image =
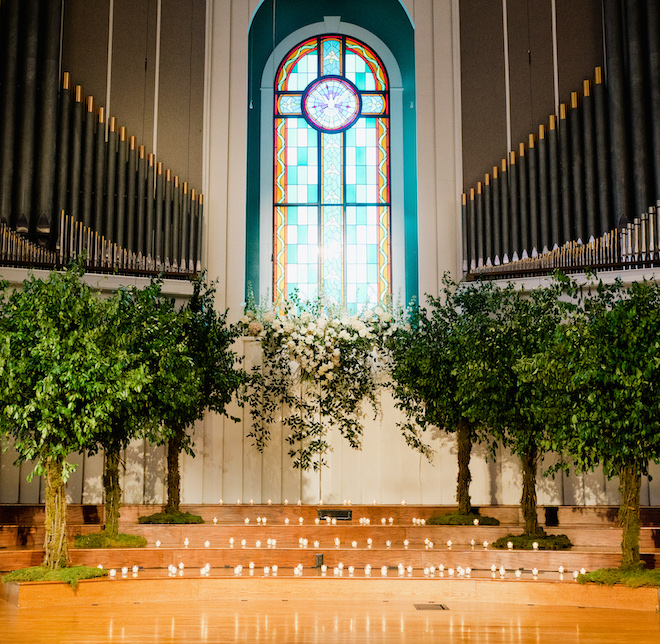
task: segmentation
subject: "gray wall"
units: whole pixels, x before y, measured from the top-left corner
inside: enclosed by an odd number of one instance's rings
[[[135,136],[139,145],[145,145],[147,154],[154,152],[154,114],[157,106],[156,160],[199,191],[202,186],[202,139],[206,13],[206,0],[161,0],[160,54],[157,58],[157,30],[158,0],[74,0],[65,0],[62,58],[62,69],[71,73],[72,83],[82,85],[84,94],[94,96],[95,107],[105,106],[109,116],[115,116],[119,126],[126,126],[128,136]],[[111,57],[108,48],[111,16],[112,20]],[[109,89],[109,111],[105,100]],[[157,89],[156,78],[157,70],[159,82]]]
[[[503,0],[460,0],[463,183],[466,192],[507,155],[507,132],[504,19]],[[520,141],[526,143],[531,132],[537,137],[539,124],[547,124],[549,115],[555,113],[555,89],[551,0],[506,0],[507,14],[511,144],[517,152]],[[582,92],[582,80],[592,80],[595,67],[603,64],[601,0],[556,0],[556,37],[558,90],[560,102],[569,102],[571,91]]]

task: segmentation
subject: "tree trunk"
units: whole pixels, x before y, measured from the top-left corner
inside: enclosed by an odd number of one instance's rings
[[[103,480],[105,495],[105,526],[104,530],[107,536],[115,538],[118,536],[118,523],[120,515],[119,511],[121,503],[121,497],[122,493],[119,482],[119,473],[120,455],[119,451],[116,447],[112,446],[105,453],[105,464]]]
[[[180,511],[180,483],[179,456],[181,448],[182,438],[182,429],[177,428],[168,442],[167,463],[168,470],[167,473],[167,481],[168,497],[165,512],[171,513]]]
[[[641,477],[637,470],[633,468],[622,467],[619,471],[620,489],[619,521],[622,528],[622,535],[621,548],[622,552],[621,565],[622,570],[638,567],[640,562],[639,540],[640,534],[640,499]]]
[[[46,474],[45,478],[46,486],[45,519],[45,554],[44,565],[51,569],[58,569],[66,566],[69,559],[67,535],[67,507],[63,474],[63,462],[58,460],[50,459],[46,462]]]
[[[536,478],[538,463],[538,450],[536,445],[531,445],[529,449],[521,458],[522,467],[523,485],[521,502],[521,506],[524,522],[524,531],[526,534],[539,535],[543,534],[538,522],[537,509]]]
[[[457,494],[458,512],[465,515],[470,514],[472,508],[469,487],[471,481],[470,462],[472,445],[471,424],[465,419],[461,419],[458,424],[457,429],[458,463]]]

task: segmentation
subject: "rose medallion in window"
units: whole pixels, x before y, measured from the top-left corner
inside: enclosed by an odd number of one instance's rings
[[[303,95],[303,112],[306,119],[314,128],[327,132],[341,132],[351,127],[360,115],[361,100],[357,88],[349,81],[341,77],[325,76],[309,84]]]

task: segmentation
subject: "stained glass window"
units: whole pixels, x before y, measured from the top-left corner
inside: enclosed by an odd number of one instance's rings
[[[302,299],[313,299],[319,294],[353,312],[383,302],[391,293],[390,218],[391,207],[389,150],[390,138],[388,78],[384,66],[372,50],[356,39],[339,35],[326,35],[307,39],[289,52],[280,65],[275,78],[274,154],[274,299],[287,298],[296,289]]]

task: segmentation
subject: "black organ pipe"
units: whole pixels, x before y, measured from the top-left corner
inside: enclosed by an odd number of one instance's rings
[[[150,263],[153,259],[154,255],[153,247],[154,243],[153,239],[154,235],[154,191],[155,169],[155,155],[149,154],[147,158],[147,174],[145,190],[146,194],[145,213],[145,221],[146,225],[145,236],[145,256]]]
[[[173,186],[172,213],[172,262],[173,270],[178,270],[179,264],[178,260],[179,254],[179,240],[181,201],[181,192],[179,184],[179,177],[175,175]],[[184,270],[182,266],[180,270]]]
[[[3,83],[0,119],[0,225],[10,226],[12,219],[12,203],[15,156],[14,150],[16,131],[17,80],[19,53],[19,0],[6,0],[0,7],[3,12],[4,22],[4,42],[0,42],[0,50],[4,63],[1,71]]]
[[[197,260],[195,268],[196,272],[201,272],[202,268],[202,250],[203,228],[203,196],[201,193],[198,198],[198,211],[197,234],[197,247],[196,254]]]
[[[168,168],[166,172],[164,192],[165,193],[164,214],[164,245],[163,258],[166,270],[169,270],[170,266],[171,252],[171,235],[172,203],[172,185],[171,172]],[[465,258],[468,256],[466,251],[463,256]]]
[[[136,141],[134,136],[129,137],[127,168],[126,214],[126,246],[129,251],[136,252],[135,234],[136,224],[136,206],[137,192],[136,188],[137,176],[137,156]]]
[[[561,211],[560,184],[561,186],[559,163],[559,137],[556,125],[556,115],[551,115],[549,119],[549,126],[547,139],[548,143],[548,174],[550,193],[549,208],[550,206],[550,245],[553,247],[562,243],[561,226]]]
[[[180,270],[185,271],[187,270],[187,264],[188,238],[190,223],[190,196],[188,183],[184,181],[183,188],[181,210],[181,233],[180,258]]]
[[[83,121],[84,115],[82,97],[82,89],[80,85],[76,85],[74,92],[74,98],[73,107],[71,115],[71,144],[70,167],[68,179],[68,191],[67,200],[68,208],[65,209],[73,221],[80,221],[81,189],[81,181],[83,142]]]
[[[549,198],[548,165],[548,155],[547,142],[545,136],[545,125],[539,126],[539,135],[536,147],[537,160],[538,164],[538,192],[539,226],[540,230],[539,251],[545,251],[551,247],[550,239]]]
[[[155,248],[153,257],[157,268],[161,266],[163,255],[162,247],[163,227],[163,206],[164,182],[162,162],[158,162],[157,167],[155,189]]]
[[[67,185],[71,171],[69,165],[69,152],[71,132],[71,116],[73,112],[71,108],[71,94],[69,86],[70,79],[68,71],[63,74],[62,88],[60,92],[59,123],[58,131],[57,154],[57,173],[55,207],[55,212],[59,213],[63,211],[67,212]],[[71,147],[75,150],[75,144],[71,140]],[[80,128],[78,128],[77,136],[80,136]]]
[[[572,189],[572,212],[573,218],[571,235],[575,235],[576,238],[584,240],[585,236],[584,211],[584,163],[582,135],[582,122],[577,92],[571,92],[571,108],[568,116],[570,139],[570,154],[572,165],[571,179]],[[567,240],[574,238],[568,235]]]
[[[519,188],[518,169],[516,165],[516,155],[514,151],[510,151],[509,156],[509,193],[510,215],[509,226],[510,242],[509,242],[512,254],[511,258],[516,257],[520,258],[522,253],[520,230],[521,232],[519,203],[518,199],[519,195]]]
[[[651,155],[653,160],[653,187],[656,200],[660,199],[660,127],[657,126],[660,122],[660,3],[649,1],[646,5],[646,16],[648,56],[649,96],[650,122],[656,126],[652,128],[652,151]]]
[[[632,166],[634,185],[634,206],[633,217],[640,217],[642,213],[646,212],[649,204],[648,158],[647,113],[644,86],[644,79],[645,75],[643,69],[644,46],[641,22],[641,9],[639,0],[628,0],[624,4],[626,12],[628,63],[628,71],[627,75],[630,100],[630,115],[632,152]]]
[[[104,235],[107,240],[111,240],[116,239],[114,221],[116,210],[115,206],[116,200],[115,196],[116,190],[117,166],[117,140],[116,121],[115,117],[110,117],[109,122],[107,143],[106,144],[106,181],[105,218]]]
[[[17,172],[13,201],[13,208],[15,220],[14,228],[18,233],[26,235],[30,232],[33,203],[32,202],[35,150],[35,133],[37,90],[37,62],[39,23],[40,13],[38,0],[22,0],[21,7],[25,20],[25,30],[21,39],[23,43],[22,52],[23,57],[21,106],[18,122],[18,149]]]
[[[492,192],[493,246],[493,263],[497,265],[503,255],[502,248],[502,223],[500,197],[500,187],[499,170],[498,166],[493,166],[492,185]]]
[[[538,231],[539,227],[538,192],[539,183],[538,176],[537,151],[535,145],[534,135],[530,133],[529,138],[527,157],[528,177],[529,213],[529,217],[530,227],[529,231],[530,237],[530,255],[535,250],[539,250],[539,235]]]
[[[519,188],[518,187],[520,232],[519,239],[519,256],[522,257],[525,251],[531,252],[530,239],[529,212],[528,199],[528,168],[524,144],[520,142],[517,169]]]
[[[135,137],[127,137],[125,127],[119,127],[115,118],[107,116],[103,107],[94,108],[93,97],[83,97],[81,85],[71,86],[69,73],[64,72],[58,94],[58,75],[62,0],[0,0],[0,226],[0,253],[3,259],[37,261],[41,257],[62,264],[84,253],[89,266],[185,272],[201,270],[203,218],[203,197],[177,178],[150,154],[146,164],[144,146],[136,147]],[[28,234],[32,241],[22,239]]]
[[[506,159],[502,159],[501,164],[500,187],[501,221],[502,219],[502,263],[507,262],[511,260],[513,253],[510,243],[510,224],[511,218],[509,204],[509,189],[507,164]]]
[[[616,225],[612,213],[611,196],[610,153],[606,90],[602,80],[602,67],[597,67],[595,71],[595,79],[593,87],[594,119],[596,147],[597,184],[598,204],[598,234],[602,234]]]
[[[590,82],[586,79],[583,84],[582,114],[583,132],[584,167],[584,184],[586,227],[585,239],[595,238],[599,233],[597,229],[596,218],[597,203],[596,184],[595,148],[594,144],[595,140],[593,122],[593,103]]]
[[[484,212],[483,203],[482,182],[478,182],[475,198],[475,211],[476,223],[477,245],[476,251],[477,255],[477,266],[483,266],[485,262],[484,259]]]
[[[485,176],[483,200],[484,208],[484,264],[490,259],[491,263],[494,256],[492,240],[493,236],[492,232],[493,228],[492,203],[492,188],[489,174],[487,173]]]
[[[467,196],[464,192],[462,195],[461,210],[462,238],[463,264],[462,268],[464,272],[468,272],[468,266],[469,246],[468,244],[469,234]]]
[[[468,204],[468,226],[470,238],[469,243],[470,265],[470,270],[471,270],[477,267],[476,236],[476,220],[475,197],[475,192],[474,188],[470,188],[470,198]]]
[[[119,135],[117,155],[117,167],[116,190],[117,194],[116,209],[116,243],[122,249],[125,245],[126,213],[126,195],[127,163],[127,149],[126,130],[123,125],[119,130]]]
[[[628,161],[629,157],[628,140],[626,133],[627,112],[626,105],[625,76],[626,72],[624,68],[625,60],[623,34],[623,21],[620,0],[603,0],[603,5],[605,32],[605,41],[609,103],[611,146],[610,156],[612,160],[611,174],[612,178],[614,203],[614,219],[618,226],[618,220],[629,212],[628,205],[629,186],[630,182]]]
[[[562,229],[560,239],[563,242],[571,240],[573,233],[571,223],[572,218],[571,197],[571,184],[570,141],[568,129],[568,122],[566,116],[566,105],[562,103],[560,107],[559,132],[560,173],[561,206],[560,210],[562,214]]]
[[[98,121],[96,127],[94,153],[94,179],[93,188],[94,192],[93,209],[93,222],[92,226],[93,230],[102,235],[103,231],[104,198],[105,176],[105,112],[103,106],[98,109]]]
[[[137,203],[136,214],[137,232],[136,251],[139,261],[145,256],[145,217],[146,183],[147,171],[145,153],[145,148],[142,144],[138,149],[137,180]]]
[[[87,97],[84,125],[83,144],[83,176],[81,207],[83,225],[88,228],[92,228],[92,202],[94,171],[94,126],[93,97]]]
[[[53,207],[55,192],[57,140],[58,114],[58,89],[60,46],[60,30],[62,14],[62,0],[50,0],[40,5],[45,13],[44,19],[45,27],[40,38],[40,46],[43,52],[39,59],[38,67],[39,75],[38,81],[39,93],[38,144],[36,148],[35,201],[34,224],[38,236],[50,236],[52,224],[57,230],[57,223],[53,222]]]
[[[191,188],[190,197],[190,222],[189,229],[188,262],[188,270],[192,273],[194,270],[194,257],[196,240],[197,220],[197,204],[195,196],[195,190]]]

